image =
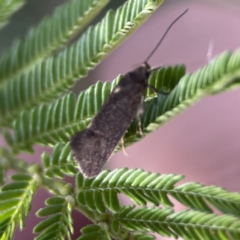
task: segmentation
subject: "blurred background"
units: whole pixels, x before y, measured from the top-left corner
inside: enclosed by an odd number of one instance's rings
[[[207,185],[217,185],[225,188],[230,191],[240,191],[240,89],[226,93],[207,97],[141,141],[126,149],[129,157],[120,152],[114,155],[106,167],[112,169],[120,167],[139,168],[152,172],[181,174],[185,175],[185,181],[191,181],[200,182]],[[161,46],[149,62],[151,66],[170,65],[181,63],[186,64],[188,72],[192,72],[208,63],[207,55],[209,44],[213,43],[212,58],[226,50],[235,50],[240,47],[240,2],[236,0],[223,1],[219,0],[186,1],[166,0],[150,19],[126,41],[83,79],[77,85],[77,91],[84,89],[98,80],[111,82],[119,73],[123,74],[133,69],[146,58],[170,23],[188,7],[190,11],[177,23],[169,33]],[[14,40],[19,37],[24,37],[30,27],[36,26],[44,16],[53,13],[55,7],[66,1],[60,0],[30,0],[23,8],[13,16],[10,23],[0,33],[0,54],[9,49]],[[35,196],[31,213],[26,222],[26,227],[22,232],[16,231],[15,240],[26,239],[33,239],[32,228],[40,221],[35,216],[35,212],[44,205],[44,200],[51,195],[44,190],[39,190]],[[73,239],[78,238],[81,227],[89,223],[79,212],[73,212],[75,232]],[[22,154],[21,157],[33,162],[40,162],[40,155],[46,148],[35,146],[36,153],[32,155]],[[115,9],[126,1],[118,0],[110,3],[92,24],[100,20],[110,8]],[[126,204],[130,203],[125,197],[122,201]],[[176,205],[178,211],[184,207]],[[68,178],[71,182],[75,180]]]

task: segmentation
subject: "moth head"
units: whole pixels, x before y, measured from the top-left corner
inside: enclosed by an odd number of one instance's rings
[[[148,84],[148,79],[151,73],[151,69],[150,65],[146,62],[145,62],[139,66],[139,67],[132,71],[127,74],[130,76],[131,81],[135,83],[135,84],[139,84],[141,87],[145,88]]]
[[[141,65],[140,69],[141,67],[144,75],[145,75],[146,79],[148,79],[151,73],[151,69],[150,65],[146,62],[145,62]]]

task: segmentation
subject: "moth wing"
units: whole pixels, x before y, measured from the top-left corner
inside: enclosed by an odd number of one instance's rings
[[[111,142],[99,132],[89,129],[85,129],[85,130],[77,133],[72,137],[70,145],[75,159],[79,164],[81,172],[87,177],[90,178],[97,176],[101,171],[104,165],[108,160],[114,150],[116,146],[112,146]]]

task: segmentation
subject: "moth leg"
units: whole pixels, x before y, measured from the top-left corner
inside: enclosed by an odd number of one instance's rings
[[[144,98],[142,95],[141,100],[141,101],[138,107],[137,111],[136,118],[138,122],[139,130],[141,136],[143,136],[142,128],[141,123],[141,117],[144,111]]]
[[[151,90],[157,94],[169,95],[168,94],[168,93],[162,91],[158,91],[154,86],[148,85],[146,86],[151,89]]]
[[[126,151],[124,145],[124,138],[122,137],[120,141],[121,141],[122,149],[125,156],[129,156],[128,155]]]

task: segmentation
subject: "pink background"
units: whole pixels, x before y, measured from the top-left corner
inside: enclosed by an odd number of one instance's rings
[[[127,157],[121,152],[113,156],[106,168],[114,169],[120,167],[139,168],[153,172],[182,174],[186,176],[185,181],[194,181],[209,185],[216,185],[221,186],[231,191],[240,191],[240,123],[240,89],[226,93],[207,97],[141,141],[126,149],[129,156]],[[182,63],[187,65],[188,72],[194,71],[207,63],[207,52],[210,41],[214,41],[213,57],[226,50],[234,50],[240,47],[240,4],[236,1],[219,1],[166,1],[158,11],[137,31],[123,44],[91,72],[80,84],[104,80],[111,81],[120,73],[124,74],[143,61],[158,41],[167,27],[180,13],[189,7],[189,12],[174,26],[161,46],[149,62],[153,66]],[[31,213],[26,222],[26,228],[21,232],[17,232],[15,236],[16,240],[33,238],[32,229],[40,219],[35,217],[35,213],[39,208],[44,206],[44,200],[50,195],[44,190],[39,190],[35,195]],[[79,236],[79,230],[86,222],[79,213],[73,212],[75,231],[74,240]],[[26,156],[31,161],[41,162],[39,156],[45,148],[37,147],[35,156]],[[128,204],[131,203],[124,198],[123,203]],[[176,209],[180,210],[182,206],[176,205]]]

